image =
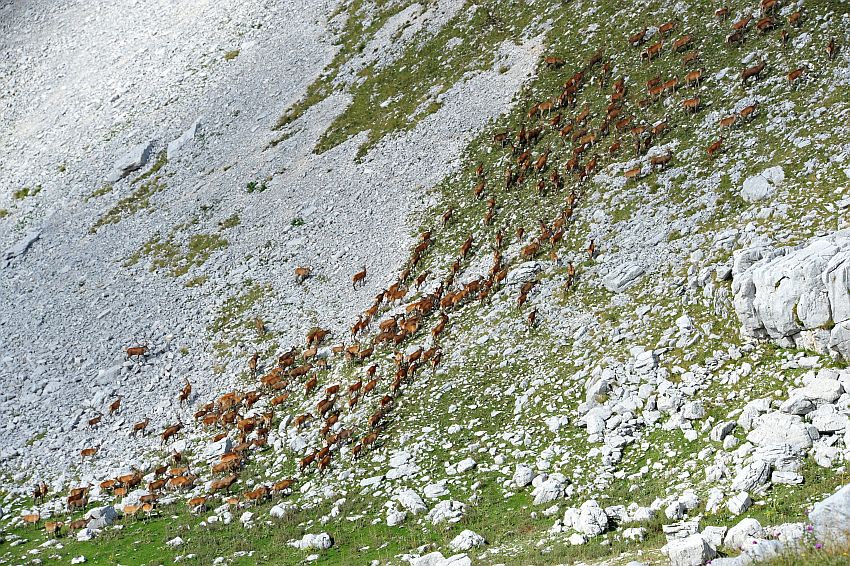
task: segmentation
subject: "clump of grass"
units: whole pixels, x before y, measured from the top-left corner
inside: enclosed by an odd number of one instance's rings
[[[218,234],[195,234],[190,237],[185,247],[176,241],[173,231],[165,240],[159,235],[155,235],[138,250],[124,263],[126,268],[136,264],[143,257],[151,257],[151,271],[167,269],[170,275],[177,277],[184,275],[193,267],[201,267],[215,251],[226,248],[230,242]],[[202,284],[206,279],[201,280],[198,276],[185,285],[194,286]]]
[[[31,447],[37,442],[45,438],[47,434],[47,431],[43,431],[36,434],[25,442],[26,446]]]
[[[247,193],[262,192],[267,191],[268,187],[265,181],[258,181],[254,180],[247,183],[246,188]]]
[[[166,185],[158,175],[145,182],[137,189],[127,196],[118,201],[118,203],[96,222],[90,230],[93,234],[98,228],[110,224],[116,224],[126,217],[134,214],[151,206],[150,199],[157,193],[166,189]]]
[[[107,184],[92,192],[85,200],[87,201],[91,199],[99,197],[109,193],[113,190],[113,185]]]
[[[11,214],[9,210],[5,209],[0,209],[0,218],[4,218],[10,215]]]
[[[33,187],[24,187],[13,192],[12,197],[17,200],[21,200],[28,197],[34,196],[39,193],[43,188],[39,185]]]
[[[233,214],[233,215],[224,220],[219,223],[220,228],[225,229],[232,228],[238,226],[241,222],[238,214]]]
[[[202,286],[208,279],[208,275],[202,275],[189,279],[184,285],[189,288]]]
[[[227,61],[231,61],[236,58],[240,54],[240,50],[239,49],[235,49],[227,52],[224,55],[224,59]]]
[[[305,224],[305,220],[302,217],[298,216],[294,218],[293,218],[291,222],[291,226],[296,227],[302,226]]]
[[[154,163],[149,170],[135,178],[130,184],[136,184],[157,174],[167,163],[167,152],[164,150],[158,154],[157,159]]]

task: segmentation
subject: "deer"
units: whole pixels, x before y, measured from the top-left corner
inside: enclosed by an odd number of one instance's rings
[[[733,114],[720,119],[718,123],[721,129],[727,129],[732,127],[736,123],[738,119],[738,115]]]
[[[126,348],[126,355],[127,359],[137,358],[136,359],[137,362],[143,357],[147,354],[148,349],[148,345],[138,345]]]
[[[677,39],[673,42],[672,49],[673,53],[678,53],[684,50],[688,47],[693,43],[693,36],[688,34],[681,37]]]
[[[561,67],[564,65],[564,61],[562,58],[554,56],[548,56],[544,58],[544,62],[549,68],[556,69]]]
[[[534,328],[536,322],[537,312],[538,312],[536,307],[531,310],[527,316],[527,323],[529,328]]]
[[[220,480],[213,481],[210,485],[210,491],[213,493],[220,491],[228,491],[233,484],[237,481],[238,477],[235,473]]]
[[[110,416],[119,411],[121,403],[121,397],[118,397],[117,399],[110,404],[108,408]]]
[[[742,120],[748,120],[753,118],[758,108],[758,102],[757,102],[744,108],[739,112],[739,115]]]
[[[161,434],[161,446],[165,445],[171,437],[176,436],[177,434],[183,427],[182,423],[177,423],[179,424],[169,426],[165,428]]]
[[[353,288],[356,290],[358,282],[359,283],[364,286],[367,272],[366,266],[364,266],[363,269],[352,276],[352,280]]]
[[[181,407],[184,403],[188,406],[188,400],[191,394],[192,390],[192,386],[188,379],[184,377],[185,384],[181,391],[179,395],[179,404]]]
[[[637,179],[639,178],[642,169],[640,165],[625,171],[624,176],[627,181]]]
[[[797,10],[789,15],[787,19],[789,24],[790,25],[795,27],[799,26],[802,16],[801,10]]]
[[[22,519],[26,525],[35,525],[40,521],[41,517],[39,513],[31,513],[22,515]]]
[[[658,31],[658,36],[663,37],[667,35],[674,29],[675,23],[674,21],[669,21],[659,26]]]
[[[716,153],[717,153],[721,150],[723,139],[722,135],[720,138],[708,146],[707,151],[708,155],[710,158],[714,157]]]
[[[684,100],[682,103],[683,107],[687,113],[691,114],[695,114],[699,110],[700,104],[700,97],[694,97]]]
[[[742,69],[741,75],[742,85],[746,86],[749,79],[758,80],[760,74],[764,69],[767,63],[763,61],[753,66]]]
[[[830,61],[834,60],[834,59],[837,54],[837,47],[834,38],[831,38],[826,46],[826,51],[828,60]]]
[[[762,33],[766,33],[776,28],[776,21],[771,17],[765,17],[756,22],[756,29]]]
[[[687,53],[682,57],[682,63],[683,67],[687,67],[689,65],[698,61],[699,57],[699,51],[691,51]]]
[[[311,464],[315,461],[316,457],[316,452],[314,452],[309,455],[301,459],[299,465],[299,471],[302,472]]]
[[[292,487],[295,483],[295,479],[285,479],[274,483],[271,488],[271,494],[282,493],[286,490]]]
[[[49,538],[56,538],[61,534],[61,530],[64,526],[64,523],[60,521],[49,521],[44,523],[45,531]]]
[[[149,418],[145,418],[144,420],[136,423],[132,426],[131,436],[135,437],[140,432],[143,434],[149,422]]]
[[[42,481],[34,487],[33,495],[33,499],[37,504],[40,499],[43,504],[45,500],[48,493],[48,485]]]
[[[628,42],[631,47],[635,47],[641,45],[645,40],[648,29],[649,28],[645,27],[640,31],[635,33],[628,38]]]
[[[753,17],[750,13],[746,15],[732,25],[731,28],[734,31],[740,31],[742,32],[746,29]]]
[[[726,21],[731,13],[731,9],[727,6],[715,10],[714,14],[716,18],[720,21]]]
[[[744,41],[744,29],[740,29],[735,31],[728,35],[725,42],[729,45],[742,44]]]
[[[249,359],[248,364],[248,368],[252,376],[256,377],[259,358],[259,352],[255,352]]]
[[[97,447],[88,447],[90,448],[85,448],[80,451],[80,456],[84,459],[88,457],[92,457],[97,453],[98,449]]]
[[[760,13],[763,15],[774,12],[776,8],[777,4],[777,0],[760,0]]]
[[[669,150],[667,153],[660,155],[655,156],[650,159],[650,164],[653,170],[657,167],[662,168],[662,169],[669,163],[672,158],[672,154]]]
[[[688,72],[685,76],[685,82],[687,86],[694,86],[699,87],[699,86],[703,72],[701,68],[693,71]]]
[[[787,78],[789,84],[794,84],[799,79],[804,76],[805,72],[804,68],[800,67],[788,73]]]

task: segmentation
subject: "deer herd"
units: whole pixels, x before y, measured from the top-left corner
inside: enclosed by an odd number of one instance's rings
[[[395,281],[379,292],[350,328],[350,341],[328,345],[329,329],[314,328],[307,332],[303,346],[293,347],[275,359],[263,360],[258,352],[249,357],[246,369],[256,384],[250,391],[232,390],[199,407],[192,419],[214,444],[230,437],[233,446],[210,463],[190,463],[185,455],[172,450],[166,461],[146,474],[139,470],[100,482],[99,491],[121,499],[148,478],[143,497],[120,510],[127,516],[151,516],[164,492],[190,492],[207,480],[206,494],[190,496],[186,503],[191,512],[203,511],[214,496],[231,505],[250,505],[291,493],[298,483],[297,475],[326,473],[343,455],[354,461],[378,445],[404,393],[425,372],[435,373],[443,358],[440,342],[456,312],[473,301],[484,302],[506,286],[508,271],[518,262],[534,259],[545,252],[559,266],[559,253],[585,195],[587,178],[631,143],[637,158],[674,127],[668,117],[649,125],[637,116],[683,88],[697,89],[705,78],[705,69],[687,68],[699,60],[694,33],[683,33],[671,41],[679,24],[670,20],[659,25],[653,38],[646,27],[626,38],[628,46],[640,50],[640,60],[647,64],[664,57],[681,56],[686,69],[684,79],[654,77],[646,82],[646,93],[630,103],[625,77],[612,80],[612,62],[598,51],[569,76],[554,95],[531,106],[518,130],[496,132],[492,139],[495,149],[504,151],[507,162],[502,171],[488,171],[482,163],[473,168],[472,203],[486,202],[481,223],[488,228],[499,221],[500,202],[529,182],[538,195],[563,194],[563,203],[553,218],[537,219],[535,228],[517,227],[512,234],[519,253],[508,259],[509,227],[469,232],[459,244],[442,243],[456,252],[445,275],[439,278],[436,268],[424,269],[421,264],[438,239],[432,230],[422,231]],[[279,412],[289,407],[310,407],[287,418],[287,427],[297,430],[315,426],[317,442],[298,461],[292,475],[235,495],[231,494],[252,454],[265,449]],[[761,35],[780,28],[777,0],[761,0],[755,28]],[[487,275],[462,281],[462,274],[477,249],[493,251]],[[91,485],[72,487],[65,500],[68,514],[88,507]],[[607,107],[598,114],[580,100],[591,83],[607,92]],[[753,15],[746,15],[732,24],[726,43],[738,46],[746,41]],[[759,106],[754,104],[719,120],[721,132],[753,118]],[[358,376],[349,383],[325,383],[333,364],[345,364]],[[67,522],[51,521],[43,525],[49,536],[86,527],[85,519]],[[742,86],[758,81],[768,64],[763,60],[740,71]],[[166,425],[159,435],[162,448],[178,437],[185,426],[181,419]],[[685,115],[692,116],[704,107],[695,91],[680,102]],[[670,150],[648,158],[651,170],[665,169],[674,158]],[[578,277],[576,262],[566,262],[564,291],[574,288]],[[523,281],[515,301],[522,309],[538,281]],[[179,407],[188,406],[194,389],[187,378],[176,395]],[[567,63],[561,57],[547,56],[543,61],[550,73],[561,72]],[[32,494],[35,504],[46,501],[49,486],[39,481]],[[127,348],[126,357],[139,360],[149,353],[147,344]],[[151,420],[146,418],[130,426],[129,436],[145,435]],[[311,267],[296,267],[295,281],[302,285],[313,275]],[[366,286],[367,266],[351,277],[353,289]],[[644,170],[641,165],[624,170],[625,181],[640,179]],[[440,226],[451,224],[458,210],[450,208],[440,215]],[[541,315],[533,305],[526,314],[527,326],[534,327]],[[593,239],[580,254],[591,260],[599,253]],[[727,6],[714,12],[720,26],[733,14]],[[714,158],[722,149],[723,135],[705,149]],[[799,27],[804,18],[799,10],[787,17],[788,26]],[[830,39],[825,49],[829,60],[834,60],[839,46]],[[87,447],[79,453],[84,458],[95,458],[100,447]],[[110,416],[122,410],[120,396],[107,407]],[[806,72],[801,68],[788,73],[788,82],[798,81]],[[26,514],[22,520],[30,525],[40,522],[39,514]],[[102,414],[88,420],[89,427],[100,427]],[[604,151],[596,149],[608,137],[614,137]],[[567,149],[562,163],[557,148]],[[564,187],[571,176],[574,181],[569,191]]]

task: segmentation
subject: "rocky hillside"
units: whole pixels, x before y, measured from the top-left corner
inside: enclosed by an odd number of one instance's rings
[[[0,6],[0,145],[0,384],[0,563],[193,564],[657,564],[847,564],[850,514],[850,224],[850,11],[845,1],[671,2],[546,1],[302,2],[60,2],[44,5],[6,0]]]

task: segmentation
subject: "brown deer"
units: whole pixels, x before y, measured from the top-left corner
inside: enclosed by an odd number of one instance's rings
[[[801,67],[794,70],[788,73],[787,78],[789,84],[793,84],[805,75],[805,69]]]
[[[564,61],[562,58],[554,56],[548,56],[544,58],[544,63],[550,68],[554,68],[556,69],[561,67],[564,65]]]
[[[714,14],[717,19],[721,21],[726,21],[731,13],[731,9],[727,6],[715,10]]]
[[[663,37],[667,35],[674,29],[675,25],[675,21],[669,21],[659,26],[658,31],[659,37]]]
[[[749,79],[758,80],[760,74],[766,66],[766,62],[763,61],[753,66],[745,68],[741,71],[741,75],[742,85],[746,86]]]
[[[693,43],[693,35],[684,35],[673,42],[672,48],[673,52],[677,53],[683,51]]]
[[[135,437],[140,432],[144,434],[144,430],[145,430],[149,422],[149,418],[145,418],[144,420],[136,423],[132,426],[131,435]]]
[[[650,164],[653,170],[657,167],[662,169],[671,161],[672,157],[672,153],[669,151],[665,154],[655,156],[650,159]]]
[[[708,146],[707,151],[709,157],[712,158],[721,150],[723,141],[722,136],[720,138]]]
[[[248,368],[252,376],[256,377],[258,365],[259,357],[259,353],[255,352],[249,359],[248,364]]]
[[[685,77],[685,82],[687,86],[694,86],[698,87],[700,83],[703,72],[701,68],[693,71],[688,72]]]
[[[192,386],[188,379],[184,377],[185,383],[179,395],[179,405],[183,406],[184,403],[188,405],[188,400],[191,394],[192,390]]]
[[[167,426],[161,434],[161,446],[163,446],[167,443],[170,438],[176,436],[177,434],[183,427],[182,423],[177,423],[179,424]]]
[[[682,103],[683,107],[687,113],[692,114],[696,114],[700,107],[700,97],[694,97],[684,100]]]
[[[624,176],[627,181],[639,178],[642,169],[640,165],[635,167],[624,172]]]
[[[108,408],[110,416],[115,413],[119,411],[121,404],[121,396],[114,401],[110,404]]]
[[[826,46],[826,51],[828,60],[830,61],[834,60],[834,59],[837,54],[837,47],[834,38],[831,38]]]
[[[644,27],[641,31],[635,33],[628,38],[628,42],[630,46],[635,47],[641,45],[645,40],[648,28]]]
[[[356,289],[359,282],[361,285],[365,285],[365,281],[367,272],[365,265],[362,270],[352,276],[352,280],[353,288]]]
[[[148,346],[144,345],[139,345],[126,348],[126,355],[127,359],[136,358],[136,361],[138,361],[145,356],[148,350]]]

